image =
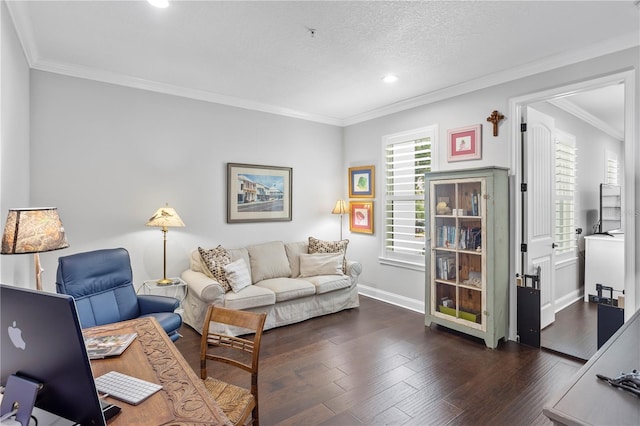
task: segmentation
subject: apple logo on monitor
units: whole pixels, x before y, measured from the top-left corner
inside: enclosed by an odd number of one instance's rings
[[[15,347],[20,349],[25,350],[26,346],[26,342],[22,339],[22,330],[16,327],[16,323],[14,320],[13,326],[9,326],[8,329],[9,338]]]

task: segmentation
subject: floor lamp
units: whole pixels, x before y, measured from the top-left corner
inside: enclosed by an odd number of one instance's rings
[[[22,209],[10,209],[8,215],[2,239],[1,254],[34,254],[36,289],[42,291],[42,282],[41,275],[43,271],[40,262],[39,253],[61,249],[69,247],[63,226],[56,208],[26,208]]]
[[[343,234],[342,235],[343,223],[343,214],[348,213],[348,210],[347,205],[345,200],[340,199],[339,201],[338,199],[334,208],[331,213],[334,214],[340,214],[340,240],[342,240]]]
[[[157,285],[164,286],[173,284],[173,280],[167,278],[166,273],[166,251],[168,227],[184,227],[185,225],[174,209],[169,207],[167,203],[167,205],[158,209],[146,224],[146,226],[161,227],[163,234],[163,278],[157,281]]]

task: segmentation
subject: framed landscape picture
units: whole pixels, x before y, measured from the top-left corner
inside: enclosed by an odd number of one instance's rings
[[[349,208],[350,214],[350,231],[361,233],[373,234],[373,202],[368,201],[364,202],[356,201],[352,201]]]
[[[482,150],[481,149],[481,124],[456,129],[448,130],[447,147],[447,162],[481,159]]]
[[[355,167],[349,168],[349,198],[374,198],[374,165],[369,166]]]
[[[292,168],[284,167],[228,163],[227,168],[227,223],[265,222],[276,221],[292,221]]]

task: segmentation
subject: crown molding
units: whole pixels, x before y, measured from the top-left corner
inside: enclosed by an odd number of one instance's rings
[[[23,50],[25,57],[30,68],[37,62],[38,54],[38,50],[34,39],[32,26],[30,20],[26,18],[28,15],[24,9],[26,6],[26,2],[12,1],[4,1],[15,28],[18,38]]]
[[[551,104],[561,109],[600,130],[612,137],[620,141],[624,141],[624,133],[618,130],[586,111],[567,99],[563,98],[556,99],[551,99],[547,101]]]
[[[235,97],[217,94],[212,92],[164,83],[131,76],[119,73],[44,60],[39,60],[32,65],[33,69],[117,85],[187,98],[234,107],[284,116],[292,118],[301,119],[336,126],[342,126],[342,120],[330,117],[303,112]]]
[[[478,90],[548,71],[605,55],[635,47],[640,46],[640,40],[637,33],[633,32],[623,36],[607,40],[583,49],[551,56],[545,59],[516,67],[445,88],[395,103],[361,114],[343,119],[344,126],[348,126],[439,101]]]
[[[533,75],[640,45],[640,40],[635,32],[616,38],[610,39],[583,49],[552,56],[542,60],[516,67],[394,103],[360,114],[344,118],[326,116],[219,94],[212,92],[143,79],[123,74],[52,61],[41,58],[38,51],[30,21],[26,18],[27,14],[24,10],[27,2],[11,1],[6,3],[29,66],[34,69],[155,92],[268,113],[341,127],[345,127],[464,94]]]

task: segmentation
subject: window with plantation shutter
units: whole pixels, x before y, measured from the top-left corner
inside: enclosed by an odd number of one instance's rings
[[[612,152],[607,150],[605,153],[605,183],[612,185],[619,185],[618,181],[619,179],[619,165],[616,154]]]
[[[560,255],[564,254],[571,255],[575,254],[576,247],[575,224],[575,202],[576,180],[576,156],[575,139],[572,135],[560,133],[555,145],[555,184],[556,190],[555,205],[556,209],[555,214],[555,231],[556,255]]]
[[[384,178],[382,231],[383,235],[382,260],[404,264],[411,267],[424,268],[425,242],[425,187],[424,175],[431,170],[432,150],[436,144],[437,126],[431,126],[399,134],[383,137]]]

